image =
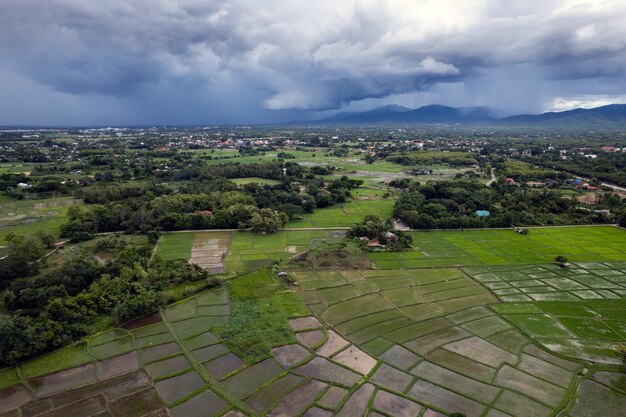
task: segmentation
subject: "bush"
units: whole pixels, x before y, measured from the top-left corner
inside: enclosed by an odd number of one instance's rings
[[[156,312],[160,306],[160,302],[156,292],[152,291],[144,290],[137,295],[121,300],[112,311],[112,315],[115,323],[119,326],[126,324],[136,318],[141,317]]]
[[[568,262],[568,258],[564,256],[560,255],[555,258],[555,262],[562,265]]]

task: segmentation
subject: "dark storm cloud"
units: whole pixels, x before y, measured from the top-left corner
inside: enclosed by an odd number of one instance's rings
[[[611,85],[623,84],[626,71],[626,3],[622,1],[525,0],[438,0],[355,1],[235,0],[198,1],[190,0],[0,0],[0,66],[60,92],[76,95],[100,95],[136,98],[163,85],[179,85],[183,91],[208,89],[214,101],[228,96],[225,79],[241,86],[233,91],[243,101],[255,100],[268,109],[292,109],[309,110],[334,109],[351,102],[427,90],[440,83],[475,83],[501,83],[520,84],[519,78],[527,78],[529,84],[559,82],[560,90],[551,90],[552,98],[569,94],[562,80],[598,79],[607,86],[599,93],[608,93]],[[511,68],[524,68],[508,76]],[[173,99],[180,98],[170,89]]]

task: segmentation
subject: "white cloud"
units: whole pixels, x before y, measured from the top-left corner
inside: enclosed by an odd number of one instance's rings
[[[626,94],[622,95],[593,95],[574,97],[557,98],[550,101],[546,107],[546,111],[553,111],[557,112],[575,109],[578,108],[592,108],[614,104],[626,104]]]

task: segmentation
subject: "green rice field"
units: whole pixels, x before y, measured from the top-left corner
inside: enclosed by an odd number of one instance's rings
[[[231,275],[222,287],[197,294],[123,328],[111,328],[87,338],[84,342],[0,371],[0,416],[15,409],[22,416],[41,406],[51,415],[70,415],[77,411],[116,416],[131,403],[136,416],[170,415],[176,417],[306,416],[445,417],[457,412],[469,417],[580,417],[621,415],[626,407],[626,386],[614,347],[626,342],[626,267],[624,230],[612,227],[581,227],[575,228],[532,229],[526,237],[507,230],[414,233],[414,252],[369,254],[379,269],[285,270],[297,285],[288,285],[264,266],[277,259],[285,259],[343,235],[345,230],[290,230],[267,236],[245,232],[164,233],[156,253],[168,259],[190,259],[199,250],[208,251],[216,238],[228,241],[225,264]],[[553,261],[558,254],[569,257],[569,268],[562,268]]]
[[[169,260],[181,259],[188,260],[191,254],[192,245],[195,233],[170,233],[162,235],[157,248],[157,253],[162,259]]]
[[[531,228],[529,235],[520,235],[511,230],[477,230],[426,232],[412,232],[414,250],[397,253],[374,253],[369,256],[378,268],[384,269],[405,268],[442,267],[450,266],[517,265],[547,263],[553,262],[556,256],[566,256],[570,262],[587,262],[626,261],[626,231],[612,226],[587,227]]]
[[[591,361],[616,364],[620,362],[615,354],[615,346],[626,342],[626,299],[612,299],[610,300],[593,300],[573,302],[565,302],[506,303],[490,306],[493,310],[547,348],[558,353]]]

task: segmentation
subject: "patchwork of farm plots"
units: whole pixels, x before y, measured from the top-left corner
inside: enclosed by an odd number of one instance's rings
[[[4,390],[0,390],[0,413],[4,416],[22,415],[56,417],[75,415],[152,416],[168,416],[168,406],[172,416],[192,416],[188,409],[213,410],[210,415],[214,415],[229,408],[228,404],[212,391],[207,390],[214,369],[209,366],[211,359],[228,354],[226,348],[207,330],[214,325],[227,321],[229,317],[228,297],[225,291],[214,291],[202,294],[187,302],[171,306],[163,315],[164,321],[157,315],[140,320],[128,329],[112,329],[89,338],[87,343],[58,351],[35,359],[21,366],[19,372],[14,368],[7,368],[1,371]],[[18,385],[5,384],[5,376]],[[234,362],[235,369],[241,366]]]
[[[537,347],[522,333],[482,304],[497,302],[488,291],[456,269],[433,270],[296,272],[292,275],[298,280],[307,306],[348,340],[336,335],[333,339],[355,344],[373,357],[379,357],[382,363],[371,375],[370,381],[375,385],[401,393],[411,399],[450,412],[460,412],[470,416],[549,416],[566,404],[568,387],[574,383],[576,371],[583,366],[575,361],[564,360]]]
[[[390,252],[372,253],[370,257],[378,268],[385,269],[441,267],[459,265],[468,266],[491,265],[517,265],[543,263],[551,263],[556,256],[566,256],[570,262],[591,262],[626,261],[626,231],[609,226],[592,227],[532,228],[528,235],[520,235],[511,230],[482,230],[427,232],[412,232],[414,250],[405,252]]]
[[[221,273],[225,272],[224,261],[226,255],[229,249],[232,233],[226,232],[218,232],[216,233],[198,233],[194,234],[189,262],[209,271],[212,273]]]
[[[410,323],[439,316],[482,304],[497,302],[496,298],[486,289],[478,284],[458,269],[448,268],[434,270],[413,270],[311,271],[302,271],[292,272],[293,277],[297,280],[302,290],[303,298],[310,310],[359,343],[365,343],[377,338],[379,330],[388,331],[394,328],[401,328]],[[370,314],[364,319],[359,317],[364,310]]]
[[[544,346],[552,351],[571,357],[575,357],[596,362],[619,364],[619,360],[614,353],[616,346],[626,342],[626,299],[617,300],[595,300],[572,302],[503,303],[491,306],[492,309]]]
[[[228,294],[222,290],[213,290],[168,308],[161,314],[141,320],[126,329],[113,329],[90,338],[87,345],[73,348],[72,361],[61,351],[36,360],[37,366],[23,365],[18,374],[13,367],[0,371],[4,381],[11,380],[0,388],[0,414],[5,415],[22,415],[56,417],[72,415],[156,416],[191,417],[224,415],[231,417],[260,415],[279,416],[348,416],[376,415],[377,411],[394,416],[442,416],[434,410],[404,394],[378,360],[326,328],[315,317],[297,317],[289,320],[292,343],[274,348],[268,357],[254,363],[246,363],[211,329],[227,320],[230,313]],[[72,368],[57,372],[61,357]],[[27,371],[31,368],[38,370],[34,375]]]
[[[456,412],[472,417],[580,417],[621,415],[626,407],[626,383],[615,365],[614,345],[626,342],[626,272],[624,230],[608,227],[533,229],[526,237],[507,231],[416,233],[415,245],[422,248],[419,238],[430,237],[429,245],[464,251],[445,259],[464,266],[418,269],[421,260],[400,259],[386,269],[295,271],[289,272],[299,285],[292,291],[268,271],[236,277],[223,288],[204,292],[121,329],[116,328],[91,336],[87,341],[11,368],[0,369],[0,416],[43,416],[94,415],[164,417],[228,416],[385,417],[441,417]],[[219,251],[228,271],[258,270],[276,258],[287,258],[345,234],[340,230],[305,230],[266,235],[239,232],[166,233],[159,242],[158,253],[168,259],[204,259],[206,251]],[[479,264],[469,263],[474,242],[496,255],[482,258]],[[551,263],[557,254],[569,257],[573,264],[566,270]],[[520,253],[517,259],[496,251]],[[264,345],[263,350],[246,348],[250,344]],[[265,291],[281,289],[270,298]]]
[[[464,268],[465,272],[496,294],[500,300],[505,302],[534,301],[576,301],[592,299],[613,299],[626,298],[626,262],[608,262],[602,263],[579,263],[573,264],[568,268],[561,268],[555,264],[537,265],[470,267]]]
[[[157,254],[165,259],[185,259],[205,267],[214,266],[210,268],[213,272],[240,272],[257,270],[278,259],[287,259],[321,244],[345,236],[345,230],[303,230],[301,231],[282,231],[276,234],[256,234],[244,231],[228,232],[167,233],[162,236],[157,249]],[[223,263],[223,269],[217,267],[219,263]]]
[[[267,355],[250,362],[235,347],[237,342],[220,338],[220,327],[235,319],[227,289],[213,289],[166,308],[163,312],[140,320],[123,329],[112,329],[89,338],[86,344],[64,349],[14,368],[0,370],[0,415],[60,416],[95,414],[118,416],[184,417],[207,416],[340,416],[443,417],[445,413],[460,412],[469,417],[549,417],[563,409],[569,417],[586,417],[601,409],[604,415],[619,415],[626,405],[626,388],[618,373],[594,369],[582,378],[579,373],[587,362],[563,358],[538,347],[515,326],[523,327],[514,317],[532,309],[532,303],[499,303],[487,289],[456,268],[420,270],[387,270],[294,272],[306,304],[319,318],[300,315],[301,309],[293,307],[283,338]],[[568,316],[604,314],[609,327],[620,318],[624,310],[597,303],[615,303],[615,300],[595,300],[575,312],[564,303],[546,309],[544,301],[531,314],[553,314],[566,323]],[[569,394],[577,382],[582,384],[574,402],[569,402]]]

